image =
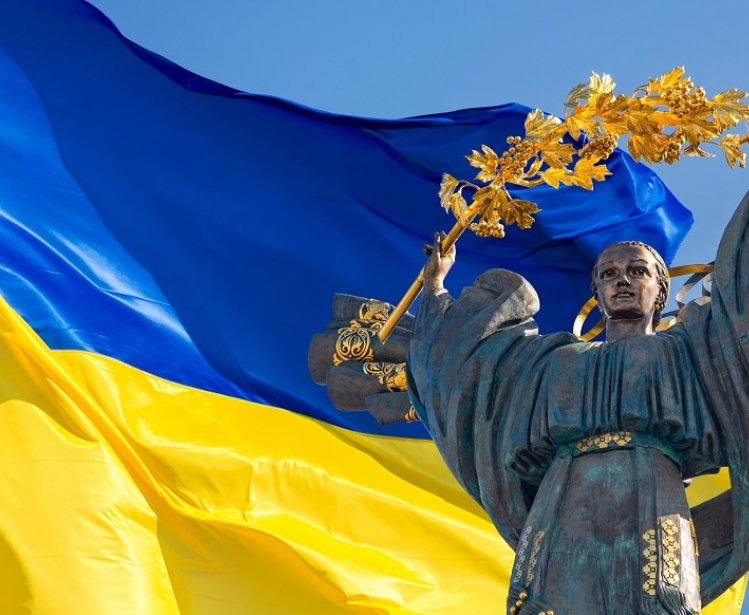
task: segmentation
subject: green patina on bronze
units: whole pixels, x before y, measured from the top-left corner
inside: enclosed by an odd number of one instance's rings
[[[532,317],[539,308],[537,296],[525,279],[505,270],[489,270],[455,300],[447,294],[427,293],[418,314],[408,360],[409,389],[413,403],[448,464],[468,492],[486,509],[500,533],[517,550],[507,608],[510,613],[692,614],[723,592],[749,569],[749,414],[749,245],[749,195],[741,203],[721,241],[716,260],[712,298],[692,302],[681,310],[681,322],[660,335],[609,335],[607,343],[580,342],[569,333],[538,335]],[[733,489],[691,511],[686,501],[683,480],[728,465]],[[631,308],[632,297],[612,291],[604,300],[624,311]]]

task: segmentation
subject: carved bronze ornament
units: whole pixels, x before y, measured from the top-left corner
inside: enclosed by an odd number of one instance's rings
[[[363,321],[372,321],[370,327],[379,329],[382,325],[379,323],[386,321],[390,315],[390,306],[385,302],[374,299],[370,299],[361,305],[359,311],[359,319]]]
[[[381,384],[386,386],[389,391],[406,391],[406,386],[405,363],[371,362],[367,362],[363,364],[362,369],[365,374],[375,376]]]
[[[339,336],[336,342],[335,351],[332,358],[333,363],[336,367],[345,361],[369,361],[374,358],[374,354],[371,345],[373,335],[370,329],[363,327],[357,320],[352,320],[349,326],[338,329]]]
[[[360,305],[358,311],[358,319],[351,320],[349,326],[338,329],[339,335],[332,360],[334,365],[337,366],[346,361],[371,361],[374,357],[374,352],[372,348],[372,340],[374,336],[383,326],[390,315],[390,306],[385,302],[374,299],[369,299]],[[388,389],[391,390],[405,390],[405,384],[403,389]],[[405,371],[403,377],[405,382]]]

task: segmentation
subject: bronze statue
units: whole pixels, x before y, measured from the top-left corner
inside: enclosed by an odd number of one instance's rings
[[[653,334],[669,289],[665,264],[653,249],[635,242],[611,245],[600,255],[593,270],[592,287],[606,319],[606,342],[581,342],[568,332],[539,336],[532,317],[540,306],[535,291],[524,278],[503,269],[484,273],[455,300],[444,289],[443,280],[455,259],[454,249],[439,257],[439,235],[425,268],[425,294],[417,316],[407,362],[408,389],[416,410],[460,484],[484,507],[502,536],[516,551],[507,606],[508,614],[692,614],[724,591],[749,569],[749,475],[747,450],[749,434],[749,194],[737,210],[722,239],[716,259],[712,298],[693,301],[680,311],[680,322],[662,334]],[[690,511],[683,480],[726,466],[730,469],[732,490]]]

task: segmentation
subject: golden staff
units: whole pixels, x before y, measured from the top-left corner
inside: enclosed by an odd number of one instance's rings
[[[749,119],[749,105],[742,102],[748,93],[737,89],[727,90],[707,99],[703,88],[697,87],[685,76],[683,67],[678,67],[637,88],[631,96],[614,94],[615,84],[609,75],[593,73],[588,83],[575,86],[566,97],[564,119],[544,114],[539,110],[530,111],[525,121],[525,137],[511,136],[507,138],[508,149],[500,155],[486,145],[466,156],[470,165],[480,170],[475,177],[483,186],[444,174],[439,193],[442,206],[459,220],[442,242],[442,251],[449,249],[467,228],[482,237],[504,237],[504,225],[516,224],[525,230],[535,222],[532,215],[540,211],[535,203],[514,197],[506,190],[506,184],[528,187],[546,184],[558,189],[560,184],[578,186],[592,191],[594,181],[603,181],[610,173],[603,163],[616,148],[619,137],[628,134],[627,149],[636,161],[675,163],[683,155],[706,157],[713,156],[699,146],[714,145],[721,149],[729,166],[745,167],[746,155],[740,148],[749,142],[749,134],[723,134],[730,128]],[[377,335],[384,344],[398,322],[423,289],[423,268]],[[470,206],[461,193],[467,188],[474,193]]]
[[[423,267],[417,277],[408,289],[400,301],[394,308],[387,320],[377,334],[378,337],[383,344],[387,341],[390,335],[400,320],[422,291],[424,282]],[[444,255],[468,227],[473,218],[467,222],[459,219],[447,235],[441,242],[441,254]]]

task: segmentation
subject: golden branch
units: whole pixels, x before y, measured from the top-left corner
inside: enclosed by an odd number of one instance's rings
[[[725,133],[731,128],[749,119],[749,105],[743,102],[748,93],[737,89],[728,90],[709,98],[685,76],[683,67],[678,67],[639,87],[630,96],[614,94],[615,84],[609,75],[592,74],[587,84],[579,84],[570,91],[565,102],[565,115],[561,118],[534,110],[527,115],[524,126],[525,136],[507,137],[508,149],[499,154],[486,145],[466,156],[470,165],[478,169],[474,183],[444,173],[439,191],[440,202],[445,210],[454,214],[458,222],[450,235],[457,233],[454,239],[467,228],[480,237],[503,238],[505,225],[517,224],[522,229],[530,228],[539,209],[536,203],[511,196],[507,184],[524,187],[546,184],[558,189],[560,184],[593,190],[595,181],[602,181],[611,173],[603,163],[615,149],[620,137],[628,136],[627,149],[636,161],[675,163],[682,154],[692,156],[713,156],[701,146],[715,146],[721,149],[730,168],[746,165],[746,153],[740,149],[749,142],[749,134]],[[421,273],[399,305],[401,314],[394,313],[378,335],[384,343],[400,317],[419,294],[423,281]],[[470,203],[465,196],[466,191],[472,195]]]

